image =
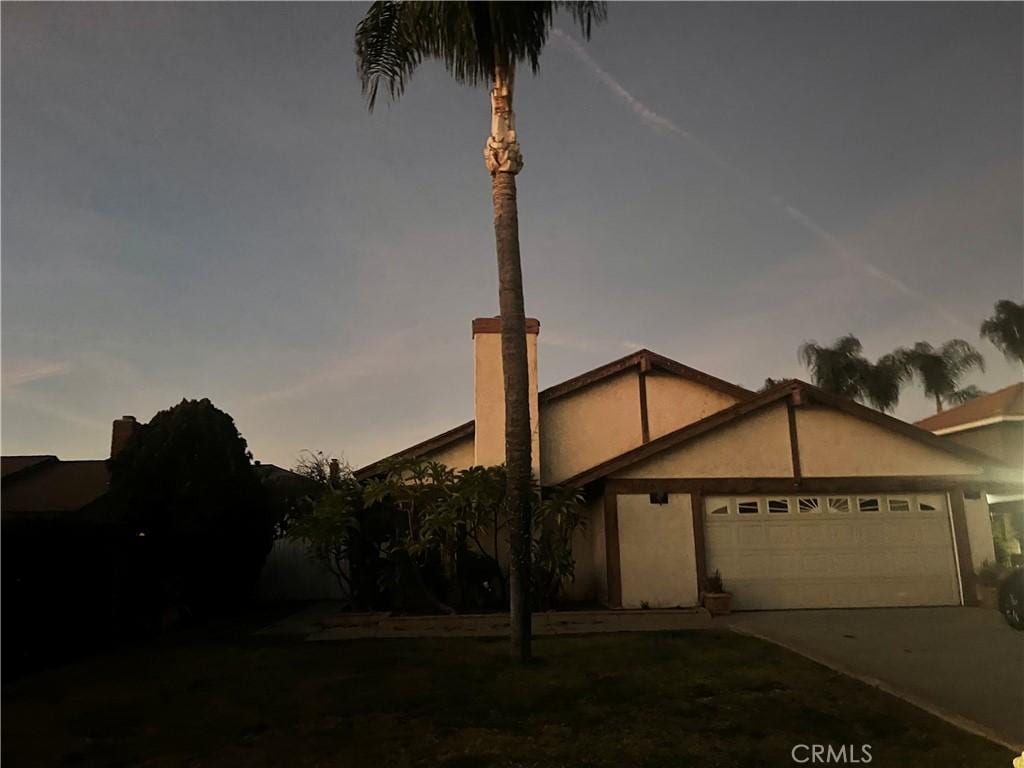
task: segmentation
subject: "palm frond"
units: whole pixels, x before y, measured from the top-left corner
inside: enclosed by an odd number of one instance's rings
[[[953,404],[959,405],[987,394],[987,393],[974,385],[968,385],[968,386],[950,393],[946,398],[947,401]]]
[[[363,93],[368,99],[368,108],[373,111],[380,86],[384,84],[391,99],[395,100],[404,93],[405,84],[422,60],[423,54],[417,41],[409,35],[408,11],[411,5],[395,0],[380,0],[372,3],[366,14],[357,26],[355,35],[357,67]]]
[[[490,84],[498,67],[506,67],[510,75],[518,63],[527,63],[535,73],[539,68],[540,56],[554,22],[555,11],[565,9],[577,21],[584,35],[589,37],[592,26],[606,19],[606,5],[602,2],[457,2],[409,0],[376,0],[355,29],[357,71],[371,111],[383,85],[392,101],[401,96],[410,77],[425,58],[438,59],[457,82],[470,85]]]

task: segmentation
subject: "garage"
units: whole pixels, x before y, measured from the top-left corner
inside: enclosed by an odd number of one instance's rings
[[[838,493],[825,495],[781,495],[709,496],[704,499],[704,521],[708,572],[719,570],[738,610],[770,609],[957,605],[961,603],[949,508],[945,494]]]

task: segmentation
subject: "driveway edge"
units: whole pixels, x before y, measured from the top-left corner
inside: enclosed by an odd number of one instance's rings
[[[758,639],[773,644],[846,676],[852,678],[904,701],[939,718],[960,729],[1007,748],[1016,754],[1024,754],[1024,745],[1007,740],[988,727],[962,716],[945,711],[919,697],[896,688],[878,679],[856,672],[849,668],[817,655],[805,651],[790,644],[764,635],[751,629],[730,625],[731,631]]]

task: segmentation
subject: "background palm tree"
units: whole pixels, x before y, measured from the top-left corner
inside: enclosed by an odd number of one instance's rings
[[[862,393],[864,370],[866,361],[862,355],[862,344],[855,335],[849,334],[835,340],[831,346],[822,346],[813,341],[803,342],[798,351],[799,360],[810,370],[815,385],[831,393],[851,398],[859,399]]]
[[[861,397],[878,410],[892,412],[898,404],[902,387],[911,378],[911,372],[905,360],[897,352],[881,356],[875,364],[866,361],[862,372]]]
[[[1024,305],[1008,300],[1000,300],[995,304],[993,316],[985,320],[981,326],[981,336],[988,339],[995,346],[1003,352],[1007,359],[1024,363]]]
[[[531,654],[530,583],[531,479],[531,430],[529,421],[528,370],[515,177],[523,163],[515,129],[513,98],[516,66],[526,62],[535,73],[539,67],[539,58],[559,9],[566,9],[578,23],[584,36],[589,38],[592,24],[606,18],[604,2],[401,2],[373,2],[355,32],[357,71],[371,112],[382,84],[392,99],[398,98],[418,65],[426,58],[439,59],[457,82],[471,85],[486,84],[491,88],[491,130],[484,148],[485,165],[491,175],[502,328],[501,348],[505,390],[507,503],[510,509],[510,583],[511,651],[514,658],[526,660]]]
[[[957,338],[944,343],[939,349],[926,342],[918,342],[911,349],[899,350],[896,354],[901,357],[922,385],[926,395],[935,399],[937,412],[942,412],[944,403],[958,404],[969,398],[969,387],[967,391],[960,389],[960,379],[967,373],[974,369],[984,371],[984,360],[981,354],[966,341]]]
[[[870,404],[877,409],[884,411],[893,411],[898,403],[902,387],[909,378],[910,371],[903,357],[896,353],[882,356],[876,363],[872,363],[862,355],[862,345],[857,337],[849,334],[838,339],[830,346],[822,346],[813,341],[802,343],[798,353],[801,362],[810,370],[815,385],[829,392]]]

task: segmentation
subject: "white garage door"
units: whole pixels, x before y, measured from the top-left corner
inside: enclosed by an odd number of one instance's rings
[[[708,572],[719,570],[726,589],[734,594],[734,609],[769,609],[931,605],[955,605],[961,603],[949,517],[945,494],[904,494],[837,495],[712,497],[705,498],[705,535]]]

